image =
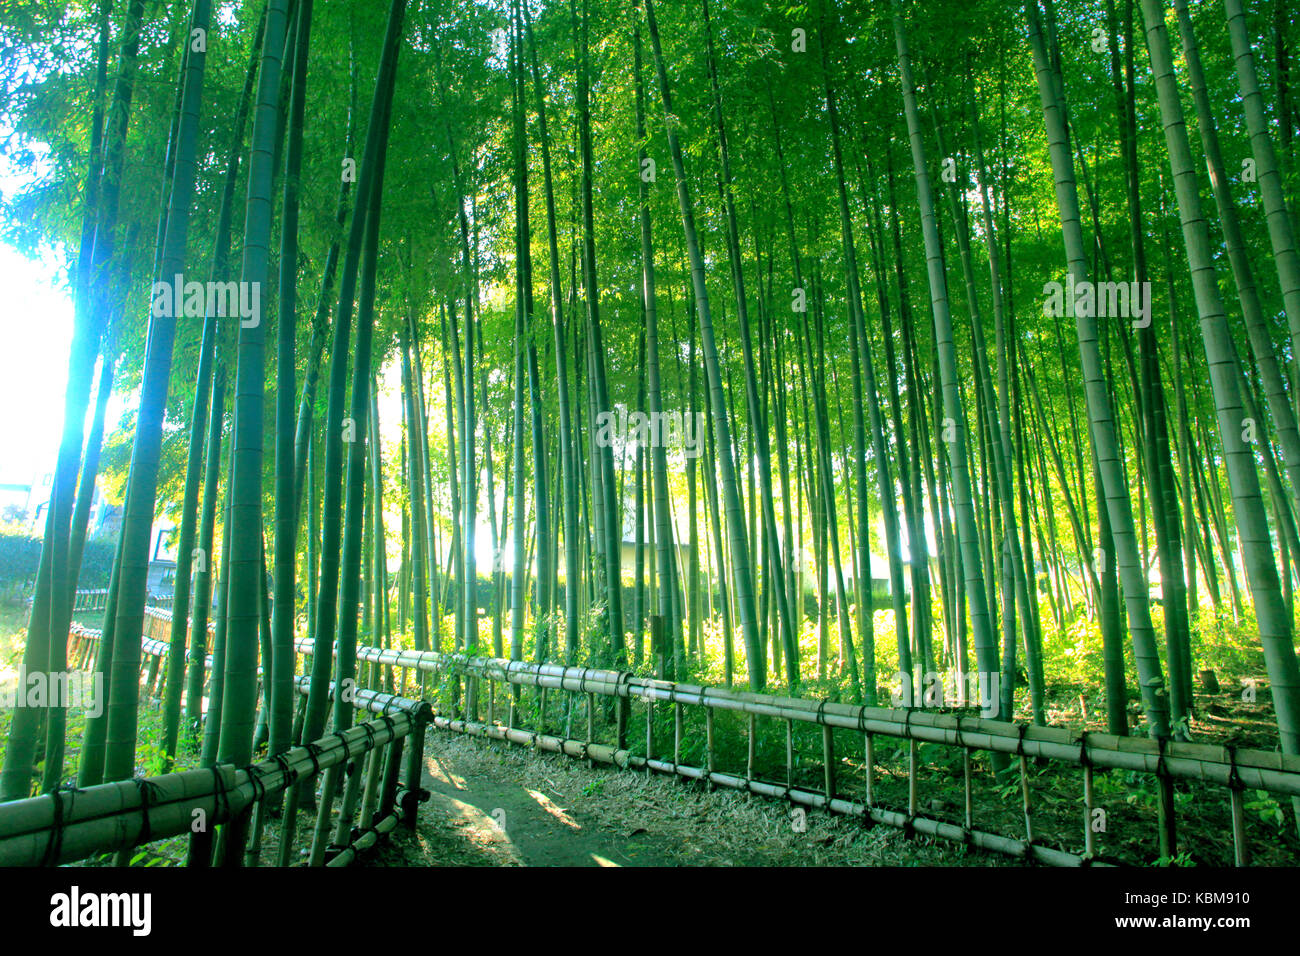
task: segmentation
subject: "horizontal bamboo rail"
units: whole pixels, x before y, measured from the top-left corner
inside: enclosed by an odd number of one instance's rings
[[[490,700],[488,723],[460,719],[460,714],[434,716],[435,727],[535,746],[576,757],[672,774],[828,809],[1020,857],[1060,865],[1098,864],[1090,818],[1094,809],[1093,774],[1096,768],[1133,771],[1157,776],[1165,790],[1177,779],[1227,787],[1232,804],[1232,831],[1237,865],[1249,860],[1241,802],[1246,788],[1294,796],[1300,795],[1300,757],[1273,752],[1185,742],[1125,737],[1060,728],[1035,726],[919,709],[872,707],[761,694],[639,677],[627,672],[422,651],[403,651],[364,647],[357,650],[357,662],[451,676],[479,680],[588,696],[588,740],[580,741],[515,729],[513,707],[509,727],[493,722]],[[783,720],[787,728],[787,770],[790,774],[790,730],[797,721],[823,727],[825,794],[753,779],[752,750],[746,776],[720,773],[714,768],[713,711],[737,711],[755,717]],[[1033,757],[1081,768],[1084,776],[1084,854],[1080,856],[1034,842],[1027,761]],[[979,831],[972,827],[971,752],[987,751],[1019,757],[1025,828],[1024,840]],[[655,759],[650,731],[644,757],[627,750],[623,739],[626,717],[620,711],[617,747],[598,744],[591,740],[591,701],[595,695],[644,702],[650,711],[658,701],[674,707],[674,760]],[[917,747],[922,742],[962,749],[966,804],[964,827],[917,815]],[[905,814],[875,806],[872,799],[873,739],[878,735],[909,741],[908,810]],[[866,804],[836,798],[832,728],[860,732],[864,738],[867,760]],[[684,707],[703,707],[706,715],[708,767],[691,767],[680,763]],[[1162,846],[1172,856],[1174,837],[1171,793],[1161,820]],[[311,641],[298,641],[295,649],[310,655]]]
[[[120,851],[194,831],[198,818],[209,828],[228,822],[253,806],[324,770],[341,766],[369,752],[388,746],[391,783],[378,806],[378,823],[363,828],[345,863],[394,827],[399,817],[395,783],[404,738],[420,741],[431,712],[428,703],[359,689],[352,700],[355,708],[375,714],[376,718],[241,770],[228,765],[104,784],[82,790],[66,789],[50,794],[0,804],[0,866],[59,865],[102,853]],[[419,794],[419,778],[408,777],[408,789]],[[305,693],[307,680],[299,677],[300,692]]]

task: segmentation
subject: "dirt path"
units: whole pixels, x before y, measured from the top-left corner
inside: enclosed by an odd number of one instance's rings
[[[1004,861],[941,842],[937,846],[920,837],[909,840],[888,826],[865,829],[860,822],[815,811],[804,813],[778,801],[727,791],[707,792],[702,785],[604,767],[589,769],[578,760],[432,730],[426,740],[424,785],[433,795],[421,808],[416,834],[401,831],[370,860],[371,865],[494,866],[682,866],[995,865]]]

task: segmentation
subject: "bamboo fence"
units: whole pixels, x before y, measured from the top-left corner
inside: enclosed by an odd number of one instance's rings
[[[357,709],[377,715],[372,719],[243,769],[227,765],[104,784],[82,790],[64,789],[51,794],[0,804],[0,866],[60,865],[103,853],[124,851],[156,841],[225,824],[257,807],[259,820],[268,801],[298,783],[368,755],[364,799],[360,807],[360,827],[329,861],[330,865],[346,865],[405,818],[413,827],[415,805],[422,796],[419,774],[424,728],[431,714],[428,703],[359,689],[351,701]],[[399,792],[399,775],[403,769],[403,742],[409,737],[412,743],[406,763],[406,792]],[[342,823],[351,824],[353,816],[345,805]],[[298,677],[299,692],[305,694],[309,681]],[[329,808],[322,803],[321,813],[328,818]]]
[[[1130,737],[1001,721],[921,709],[873,707],[778,696],[639,677],[628,672],[452,654],[361,647],[357,651],[357,664],[397,668],[453,678],[452,701],[462,701],[460,682],[465,681],[466,720],[454,706],[451,715],[435,713],[435,728],[488,737],[627,768],[651,770],[861,817],[903,829],[1058,866],[1105,863],[1096,852],[1094,770],[1111,769],[1152,775],[1161,782],[1161,848],[1171,856],[1176,844],[1171,796],[1174,779],[1227,788],[1236,865],[1249,864],[1243,796],[1248,788],[1288,796],[1300,796],[1300,756],[1198,743]],[[1080,768],[1082,775],[1084,854],[1075,854],[1034,842],[1027,761],[1040,760]],[[730,711],[749,715],[749,765],[753,765],[754,720],[761,718],[783,720],[787,727],[787,782],[779,784],[715,770],[714,711]],[[515,728],[515,695],[508,695],[509,715],[504,725],[494,719],[495,694],[489,697],[487,722],[477,721],[478,682],[587,696],[588,733],[585,741]],[[985,832],[973,828],[971,755],[979,750],[1018,757],[1026,834],[1022,840]],[[923,743],[959,748],[963,754],[964,825],[957,825],[918,814],[917,747]],[[877,736],[908,742],[908,812],[881,808],[872,801],[873,748]],[[866,763],[866,800],[860,803],[836,797],[832,733],[835,728],[862,734]],[[792,726],[798,722],[822,727],[824,793],[793,787]],[[679,761],[684,726],[683,711],[691,706],[705,711],[707,766],[687,766]],[[674,760],[655,758],[651,716],[656,703],[674,708]],[[618,701],[614,745],[599,744],[592,739],[592,702],[597,695]],[[626,748],[627,707],[635,699],[647,707],[647,738],[644,755]],[[311,641],[298,641],[297,651],[311,654]]]

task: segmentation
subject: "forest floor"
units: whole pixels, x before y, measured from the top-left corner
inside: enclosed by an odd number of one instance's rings
[[[726,791],[707,792],[703,785],[605,767],[590,769],[580,761],[495,742],[489,743],[446,732],[430,731],[426,741],[423,785],[433,795],[420,809],[416,833],[400,830],[366,859],[371,866],[908,866],[998,865],[1011,862],[924,837],[909,838],[888,826],[865,829],[860,821],[817,811],[801,812],[782,802]]]

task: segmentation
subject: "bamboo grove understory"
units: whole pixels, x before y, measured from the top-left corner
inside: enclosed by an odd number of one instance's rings
[[[976,0],[930,3],[489,0],[319,4],[309,0],[65,0],[0,18],[6,158],[27,156],[30,182],[0,206],[5,241],[64,257],[73,318],[63,422],[21,664],[24,675],[86,673],[102,684],[103,706],[77,720],[59,699],[12,710],[0,774],[0,858],[45,862],[144,843],[139,826],[109,847],[106,822],[63,820],[62,851],[50,844],[50,808],[69,781],[134,815],[142,704],[161,700],[160,761],[176,830],[227,772],[219,843],[191,840],[191,858],[239,864],[274,817],[292,839],[295,808],[364,807],[368,846],[414,811],[418,767],[396,800],[402,736],[452,730],[763,793],[1048,862],[1092,861],[1092,835],[1077,854],[1035,843],[1026,788],[1024,840],[973,828],[971,755],[1004,780],[1038,757],[1082,769],[1088,810],[1095,765],[1158,777],[1160,856],[1175,855],[1174,788],[1192,779],[1229,787],[1236,863],[1247,862],[1240,788],[1300,799],[1300,679],[1295,634],[1300,558],[1300,268],[1291,0]],[[821,789],[759,781],[753,770],[757,718],[816,724],[826,735]],[[917,743],[957,747],[968,794],[963,826],[917,815]],[[1267,705],[1267,730],[1243,752],[1203,743],[1219,669],[1244,702]],[[82,566],[97,480],[122,513],[108,586],[84,590]],[[907,813],[872,803],[872,734],[905,740],[911,763]],[[865,801],[836,795],[831,727],[865,735]],[[714,709],[745,713],[751,764],[743,776],[714,766]],[[422,681],[400,724],[355,733],[359,700],[404,693],[406,668]],[[159,603],[149,579],[158,519],[174,524],[175,592]],[[706,712],[707,760],[680,764],[683,706]],[[655,756],[654,702],[674,708],[674,759]],[[627,748],[627,701],[644,691],[645,750]],[[563,732],[548,734],[545,687],[563,698]],[[535,691],[539,716],[532,730],[516,714]],[[587,739],[571,734],[584,695]],[[348,740],[327,762],[311,748]],[[595,723],[614,727],[596,756]]]

